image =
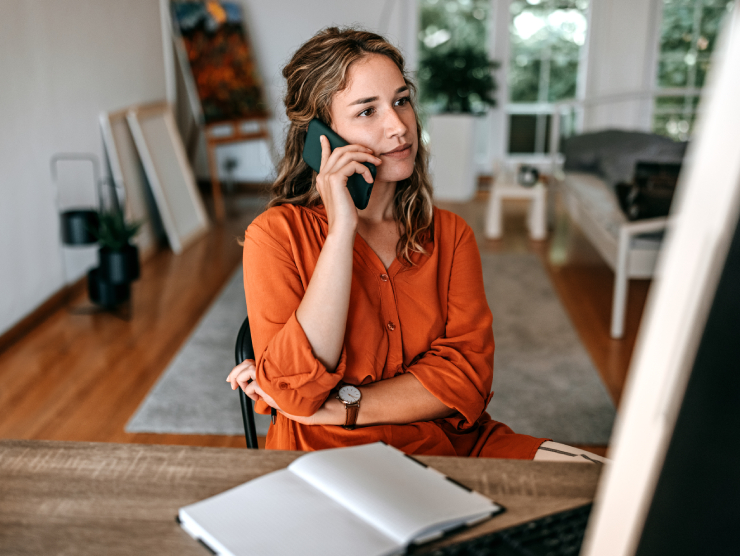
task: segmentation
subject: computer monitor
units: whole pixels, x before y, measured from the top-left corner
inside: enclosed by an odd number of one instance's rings
[[[735,531],[740,524],[740,429],[740,229],[737,222],[740,209],[740,7],[736,4],[726,23],[700,107],[700,116],[674,202],[671,224],[642,323],[610,449],[612,460],[601,480],[582,551],[583,556],[690,554],[738,554],[740,547]]]

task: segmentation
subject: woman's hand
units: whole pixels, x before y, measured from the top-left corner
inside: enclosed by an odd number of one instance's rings
[[[308,416],[298,416],[289,414],[283,411],[272,398],[261,389],[256,380],[256,366],[254,360],[246,359],[240,364],[233,368],[226,380],[231,384],[232,389],[241,388],[249,398],[255,401],[263,400],[270,406],[289,419],[305,425],[344,425],[344,406],[331,394],[315,414]]]
[[[232,390],[235,390],[239,386],[249,398],[256,402],[262,399],[271,407],[282,412],[274,400],[260,388],[256,380],[256,368],[255,361],[251,359],[245,359],[242,363],[234,367],[228,376],[226,381],[231,383]]]
[[[352,234],[356,231],[358,219],[357,210],[347,188],[347,179],[355,173],[361,174],[368,183],[374,182],[370,170],[361,162],[369,162],[377,166],[381,164],[381,159],[373,155],[371,149],[358,145],[348,145],[331,150],[330,144],[326,136],[321,135],[320,139],[322,148],[321,170],[317,177],[317,188],[327,212],[330,233],[336,229]]]

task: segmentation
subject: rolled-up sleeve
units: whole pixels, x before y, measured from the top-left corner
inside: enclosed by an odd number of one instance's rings
[[[314,414],[324,402],[328,394],[343,377],[346,366],[346,353],[343,349],[337,368],[331,372],[314,356],[312,348],[296,316],[296,311],[305,293],[306,277],[301,277],[292,254],[288,226],[272,226],[266,230],[256,221],[250,225],[245,234],[243,257],[245,293],[257,368],[257,381],[261,388],[274,399],[281,409],[290,414],[305,416]],[[269,406],[262,401],[255,404],[255,410],[260,413],[269,413]]]
[[[448,420],[458,429],[462,430],[472,427],[483,412],[491,398],[494,343],[492,328],[492,315],[487,303],[484,289],[480,256],[472,230],[465,224],[455,244],[447,294],[447,313],[445,325],[445,335],[432,341],[430,349],[414,363],[408,369],[422,384],[431,393],[446,405],[459,413]]]

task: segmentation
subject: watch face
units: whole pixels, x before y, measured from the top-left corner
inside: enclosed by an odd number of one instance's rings
[[[338,394],[341,400],[347,403],[354,403],[360,401],[361,395],[359,389],[354,386],[350,385],[345,385],[339,390]]]

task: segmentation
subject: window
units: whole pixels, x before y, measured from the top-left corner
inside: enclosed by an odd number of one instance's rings
[[[658,61],[657,86],[664,89],[679,89],[676,95],[656,98],[653,116],[653,128],[655,132],[680,140],[686,140],[691,134],[698,102],[698,90],[703,87],[710,63],[710,57],[715,47],[720,27],[725,15],[731,10],[733,4],[732,0],[663,0],[663,8]]]
[[[510,153],[544,153],[548,150],[551,104],[561,100],[576,98],[579,66],[586,37],[588,0],[512,0],[510,6],[510,56],[508,73],[510,126],[508,149]]]

